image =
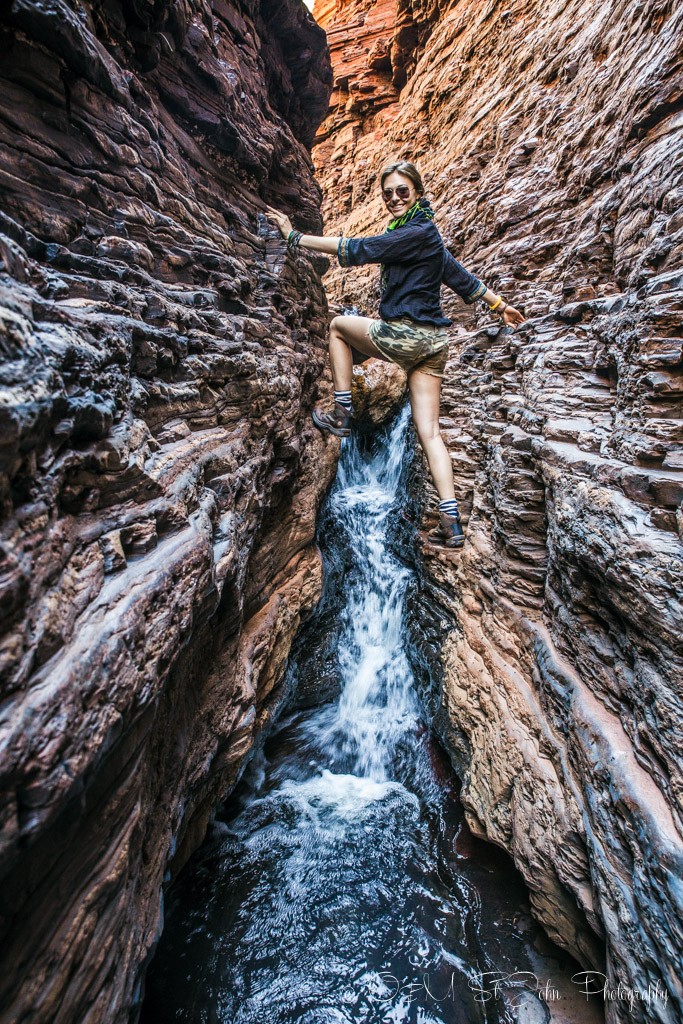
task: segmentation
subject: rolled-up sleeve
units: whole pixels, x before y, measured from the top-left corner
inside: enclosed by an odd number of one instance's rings
[[[442,279],[442,283],[457,293],[466,303],[470,304],[482,297],[488,288],[483,282],[464,267],[452,256],[448,250],[444,248],[444,261]]]
[[[423,224],[407,224],[399,229],[380,235],[361,238],[340,238],[337,254],[340,265],[344,267],[376,263],[397,263],[410,262],[422,251],[426,238]]]

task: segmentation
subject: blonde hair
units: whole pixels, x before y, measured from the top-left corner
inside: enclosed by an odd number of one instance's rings
[[[393,173],[398,173],[408,178],[413,184],[418,194],[422,195],[425,191],[421,176],[415,165],[408,161],[402,160],[390,164],[384,167],[381,173],[380,186],[383,189],[386,178]]]

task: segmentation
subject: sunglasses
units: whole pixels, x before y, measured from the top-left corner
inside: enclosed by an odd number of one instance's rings
[[[398,186],[394,189],[388,188],[383,189],[382,194],[384,201],[389,202],[395,193],[398,198],[404,200],[408,199],[410,197],[411,187],[403,184]]]

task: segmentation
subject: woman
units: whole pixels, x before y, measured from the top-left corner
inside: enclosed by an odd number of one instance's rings
[[[271,208],[266,208],[292,250],[300,246],[337,257],[342,267],[381,263],[380,320],[358,316],[335,316],[329,331],[329,349],[334,389],[334,407],[330,412],[314,409],[313,420],[320,429],[344,437],[349,436],[352,416],[351,389],[353,359],[352,348],[366,356],[395,362],[407,372],[413,421],[439,496],[440,524],[428,535],[431,542],[453,549],[465,543],[455,495],[451,460],[439,430],[440,389],[448,351],[447,328],[451,323],[440,309],[440,289],[443,282],[469,303],[481,299],[511,327],[524,322],[524,316],[458,263],[445,248],[433,219],[435,215],[424,195],[424,186],[417,168],[406,160],[387,165],[381,173],[382,196],[392,220],[383,235],[359,238],[309,236],[295,230],[287,216]]]

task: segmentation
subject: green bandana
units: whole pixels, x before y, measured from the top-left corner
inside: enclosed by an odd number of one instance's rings
[[[422,213],[429,219],[434,219],[435,214],[427,199],[420,197],[401,217],[390,221],[386,230],[391,231],[403,225],[414,218],[417,214]]]

